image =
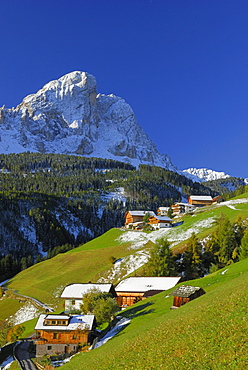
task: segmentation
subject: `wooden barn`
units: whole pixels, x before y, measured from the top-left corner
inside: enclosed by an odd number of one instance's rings
[[[173,291],[170,295],[174,296],[172,309],[173,308],[177,308],[185,304],[190,301],[199,297],[204,294],[205,294],[205,292],[202,288],[198,287],[182,285]]]
[[[117,298],[116,298],[118,305],[122,308],[124,308],[134,304],[135,303],[157,293],[167,290],[173,287],[178,283],[181,278],[179,277],[130,277],[125,279],[117,285],[115,289],[117,294]]]
[[[172,224],[173,220],[166,216],[157,216],[156,215],[149,217],[149,219],[148,224],[151,225],[153,229],[157,229],[164,228],[172,227]]]
[[[155,216],[155,213],[152,211],[137,211],[133,210],[135,211],[128,211],[126,212],[124,218],[125,216],[125,227],[127,227],[127,228],[132,225],[136,224],[143,223],[144,216],[148,213],[152,216]]]
[[[41,314],[35,327],[36,333],[36,338],[35,342],[36,348],[36,357],[47,355],[62,354],[68,354],[77,352],[80,344],[92,342],[90,337],[96,326],[95,318],[94,315],[71,315]]]
[[[201,196],[195,195],[191,195],[188,199],[188,203],[197,207],[200,207],[212,205],[213,201],[212,197],[210,196],[205,196],[207,195]]]
[[[73,309],[81,310],[80,309],[80,307],[82,303],[82,299],[84,294],[93,289],[106,293],[111,293],[112,297],[116,297],[115,287],[111,284],[97,283],[83,283],[81,284],[71,284],[65,287],[60,297],[60,298],[64,299],[64,307],[65,311],[69,311]]]

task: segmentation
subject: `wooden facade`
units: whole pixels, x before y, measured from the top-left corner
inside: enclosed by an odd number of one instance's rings
[[[117,295],[116,300],[119,307],[124,308],[132,305],[146,298],[147,297],[142,297],[144,296],[144,292],[118,292]]]
[[[46,315],[42,314],[39,318],[35,328],[36,332],[36,337],[35,341],[36,349],[36,357],[47,355],[74,353],[78,351],[80,345],[89,343],[92,339],[91,337],[96,325],[94,315],[56,315],[52,314]]]
[[[200,207],[212,205],[213,201],[212,197],[210,196],[190,196],[188,199],[188,203],[193,205],[197,207]]]
[[[213,203],[219,203],[224,201],[224,200],[221,196],[217,196],[213,198]]]
[[[120,308],[125,308],[145,299],[150,296],[174,287],[179,281],[181,277],[129,277],[120,282],[116,287],[116,293],[117,295],[116,300]]]
[[[172,205],[171,206],[173,213],[173,215],[183,214],[194,210],[195,208],[195,206],[191,204],[187,203],[176,203]]]
[[[170,295],[174,296],[172,309],[173,308],[177,308],[180,307],[185,304],[199,297],[204,294],[205,294],[205,292],[202,288],[198,287],[197,287],[182,285],[172,292]]]
[[[157,215],[160,216],[167,216],[169,208],[170,207],[159,207],[157,210]]]
[[[152,226],[153,228],[158,229],[162,228],[171,227],[172,225],[172,220],[169,218],[165,216],[151,216],[149,219],[148,224]]]
[[[137,227],[139,223],[143,223],[144,217],[148,212],[151,216],[155,215],[156,214],[152,211],[127,211],[124,216],[125,218],[125,227],[129,227],[129,225],[132,225],[137,224]]]

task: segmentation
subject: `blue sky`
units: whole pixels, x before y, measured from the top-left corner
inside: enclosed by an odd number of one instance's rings
[[[0,0],[1,21],[0,26],[1,45],[0,64],[0,106],[5,105],[9,108],[20,103],[25,96],[38,90],[46,83],[74,70],[86,71],[94,75],[98,83],[98,92],[106,94],[112,93],[125,99],[132,107],[139,123],[157,146],[160,152],[169,154],[174,164],[180,169],[191,167],[205,167],[225,172],[238,177],[248,177],[247,151],[248,143],[248,108],[247,99],[248,77],[248,0],[81,0]]]

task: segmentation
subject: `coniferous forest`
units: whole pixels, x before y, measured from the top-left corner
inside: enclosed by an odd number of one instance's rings
[[[179,174],[159,167],[144,165],[140,165],[138,169],[127,163],[106,159],[54,154],[27,153],[0,155],[0,275],[0,279],[6,279],[18,272],[45,258],[51,257],[58,253],[64,252],[96,237],[113,227],[122,227],[124,222],[124,215],[126,210],[143,209],[156,211],[159,206],[169,206],[176,201],[180,201],[187,198],[189,194],[201,195],[205,194],[215,196],[217,192],[199,183],[195,183],[189,179]],[[111,196],[112,193],[116,194],[121,187],[123,196]]]

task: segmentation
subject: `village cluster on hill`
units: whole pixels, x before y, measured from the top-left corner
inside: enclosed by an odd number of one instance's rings
[[[169,216],[173,217],[185,213],[194,212],[196,208],[207,206],[221,202],[223,200],[221,196],[217,196],[213,198],[210,196],[202,195],[200,196],[196,195],[192,195],[188,197],[188,203],[178,202],[171,205],[171,207],[159,207],[156,215],[155,212],[147,210],[137,210],[127,211],[125,214],[125,228],[138,230],[143,229],[149,227],[153,230],[164,228],[172,227],[173,220]]]

